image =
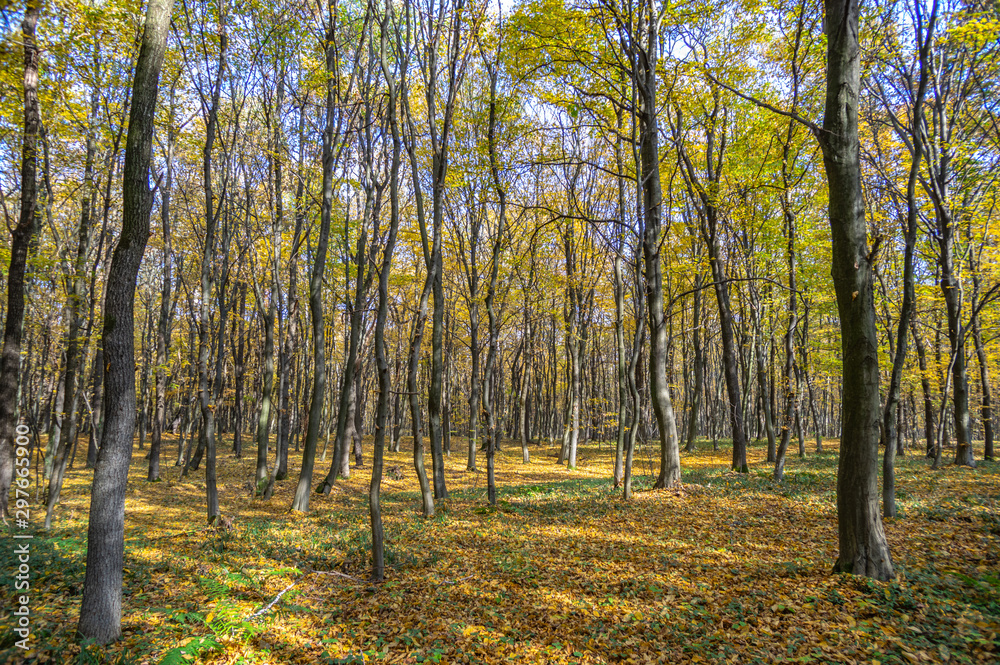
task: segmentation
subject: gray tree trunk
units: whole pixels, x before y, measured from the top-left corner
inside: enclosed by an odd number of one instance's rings
[[[123,194],[122,230],[110,265],[105,302],[103,342],[107,355],[105,367],[108,413],[91,491],[86,569],[78,632],[101,645],[120,638],[123,579],[125,494],[135,426],[134,299],[137,275],[149,234],[150,211],[153,199],[149,186],[149,171],[159,75],[166,48],[172,5],[172,0],[150,0],[134,78],[123,175]]]
[[[649,366],[649,383],[651,399],[660,438],[660,469],[655,487],[671,487],[680,482],[680,467],[679,446],[673,409],[667,379],[667,323],[665,319],[661,262],[662,198],[660,179],[658,139],[658,110],[656,73],[658,40],[656,17],[649,8],[643,14],[638,27],[639,35],[633,35],[636,85],[640,103],[639,114],[640,136],[639,147],[643,224],[642,235],[648,322],[650,333]]]
[[[858,94],[860,86],[859,0],[825,0],[827,45],[827,88],[823,126],[819,134],[829,186],[829,210],[832,235],[832,272],[841,324],[843,369],[843,423],[837,487],[838,526],[840,553],[833,570],[888,580],[893,577],[893,566],[878,507],[878,448],[880,419],[878,349],[872,267],[868,247],[859,155],[858,114]]]
[[[18,416],[21,358],[21,345],[25,304],[24,299],[27,258],[36,226],[37,185],[36,180],[38,138],[41,125],[37,91],[39,50],[34,36],[41,9],[41,0],[28,0],[22,25],[24,74],[23,81],[24,103],[24,126],[21,161],[21,193],[19,221],[12,233],[7,281],[7,307],[5,313],[3,345],[0,355],[0,515],[5,523],[8,512],[8,497],[14,474],[14,443]]]

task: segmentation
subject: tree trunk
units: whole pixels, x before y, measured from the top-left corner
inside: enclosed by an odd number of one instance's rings
[[[893,577],[893,566],[878,507],[878,451],[880,410],[879,397],[878,340],[876,327],[872,268],[868,249],[860,164],[857,108],[860,83],[860,50],[858,36],[859,0],[826,0],[827,74],[826,104],[820,141],[829,185],[829,210],[832,235],[832,272],[841,324],[843,369],[843,425],[838,473],[837,498],[840,553],[833,570],[888,580]]]
[[[923,104],[929,77],[928,62],[936,17],[936,3],[930,17],[927,35],[923,35],[923,25],[916,25],[916,35],[919,53],[920,73],[918,86],[910,115],[912,119],[908,134],[911,146],[911,161],[906,194],[907,212],[904,241],[903,294],[896,334],[896,346],[883,413],[882,426],[882,442],[885,446],[883,461],[883,517],[896,517],[894,461],[898,445],[897,421],[902,380],[908,349],[908,332],[916,298],[914,282],[914,259],[919,213],[916,189],[923,156]]]
[[[658,111],[656,71],[658,39],[655,17],[646,12],[640,21],[638,37],[644,44],[633,39],[638,67],[635,73],[640,105],[638,110],[640,130],[639,154],[640,160],[643,227],[642,236],[648,323],[650,332],[649,371],[650,394],[659,433],[661,454],[659,475],[654,486],[660,488],[671,487],[680,482],[680,467],[679,448],[673,409],[667,379],[667,323],[665,319],[661,263],[662,197],[660,178],[658,139]]]
[[[163,260],[160,310],[157,326],[156,366],[155,373],[155,405],[147,480],[153,482],[160,480],[159,469],[161,452],[162,436],[166,423],[166,395],[170,373],[167,365],[171,343],[173,302],[172,297],[172,272],[173,264],[170,210],[173,176],[174,142],[175,83],[171,86],[165,161],[166,165],[166,175],[161,197],[161,221],[163,237]]]
[[[236,349],[234,357],[235,381],[235,389],[233,409],[233,452],[236,459],[242,459],[242,435],[244,416],[244,396],[246,361],[246,304],[247,286],[244,281],[239,287],[238,326],[235,333],[237,339],[235,343]],[[234,328],[238,325],[234,321]]]
[[[8,497],[14,474],[14,443],[18,418],[19,388],[24,311],[25,278],[28,254],[36,226],[36,188],[37,148],[40,126],[40,114],[38,100],[38,69],[39,51],[36,41],[35,32],[41,9],[41,0],[28,0],[22,25],[24,74],[23,79],[24,111],[24,131],[22,141],[20,214],[18,223],[12,232],[10,251],[10,262],[7,274],[7,305],[5,316],[3,346],[0,355],[0,515],[6,523],[8,512]]]
[[[135,422],[135,381],[133,308],[137,274],[149,233],[150,210],[153,200],[148,181],[159,74],[165,51],[172,5],[171,0],[150,0],[138,59],[136,64],[126,145],[123,190],[122,231],[110,265],[105,302],[103,345],[107,354],[105,368],[108,408],[101,449],[92,484],[86,570],[78,631],[85,638],[104,644],[120,638],[123,574],[125,495]]]
[[[364,225],[373,212],[373,192],[368,188],[361,224],[362,228],[357,242],[354,262],[357,269],[353,302],[347,301],[349,320],[349,337],[347,355],[345,360],[339,399],[333,461],[330,471],[316,491],[327,495],[338,475],[345,478],[349,477],[349,454],[354,435],[354,412],[357,400],[356,369],[367,292],[370,285],[373,273],[365,270],[367,263],[367,231]],[[347,248],[346,236],[349,225],[345,224],[345,252]]]
[[[373,580],[378,581],[384,579],[384,531],[380,503],[380,493],[383,469],[385,438],[389,423],[389,396],[391,385],[384,334],[388,311],[389,294],[388,289],[393,253],[399,225],[399,172],[401,161],[401,149],[397,113],[397,102],[400,86],[393,80],[388,61],[389,24],[391,14],[388,2],[380,26],[381,54],[381,68],[387,84],[387,116],[392,138],[392,152],[389,177],[390,225],[385,241],[378,283],[378,304],[375,329],[375,353],[379,390],[376,408],[376,420],[373,453],[372,474],[369,491],[369,503],[372,538]]]
[[[81,209],[76,258],[68,279],[67,310],[69,317],[65,365],[63,396],[66,414],[62,427],[62,434],[53,444],[53,462],[48,491],[45,530],[50,528],[55,507],[58,503],[70,451],[76,439],[80,396],[79,388],[83,354],[87,340],[83,333],[83,308],[86,295],[86,263],[91,241],[91,212],[95,198],[95,189],[93,177],[94,156],[96,151],[96,128],[99,95],[96,86],[92,93],[88,130],[83,193],[80,199]]]
[[[695,451],[695,442],[698,435],[698,422],[701,399],[704,383],[704,350],[701,338],[701,318],[702,300],[701,291],[703,279],[700,273],[695,276],[694,284],[692,326],[693,364],[693,384],[689,407],[687,437],[685,451],[690,453]]]
[[[321,213],[319,234],[309,286],[309,302],[313,333],[313,385],[305,443],[303,449],[303,458],[300,475],[291,509],[300,512],[308,512],[312,477],[322,415],[326,380],[325,331],[322,298],[321,292],[329,238],[333,198],[333,180],[336,96],[333,74],[336,70],[335,19],[334,6],[331,2],[327,28],[326,63],[326,117],[323,141],[322,166],[323,172]]]
[[[204,449],[206,456],[206,486],[208,523],[212,524],[218,516],[218,500],[215,482],[216,408],[209,386],[209,368],[211,352],[210,338],[212,334],[210,310],[215,278],[214,260],[216,249],[216,232],[219,213],[214,201],[212,153],[217,131],[219,103],[226,60],[227,39],[224,27],[220,25],[220,42],[219,61],[206,120],[206,137],[203,149],[203,174],[205,230],[203,252],[200,269],[200,285],[198,375],[198,391],[201,414],[201,427],[199,439],[199,450]],[[197,468],[199,459],[196,451],[193,468]],[[220,24],[225,19],[220,16]]]
[[[981,416],[984,439],[984,458],[988,460],[994,460],[994,436],[992,424],[992,411],[990,382],[988,370],[987,357],[982,339],[980,328],[979,316],[977,315],[972,321],[973,334],[979,369],[981,388]]]
[[[925,456],[931,458],[935,456],[936,442],[936,416],[933,401],[933,397],[927,360],[926,347],[917,329],[915,317],[911,322],[910,329],[917,355],[920,372],[924,411]]]
[[[305,218],[304,187],[305,177],[303,173],[305,120],[306,105],[304,102],[300,109],[298,134],[299,150],[297,162],[297,179],[295,201],[295,223],[289,260],[288,313],[287,318],[288,324],[280,361],[281,365],[281,373],[284,380],[279,398],[280,425],[279,430],[279,445],[282,452],[281,460],[287,465],[289,441],[293,435],[292,431],[298,424],[298,399],[290,400],[289,391],[293,377],[296,383],[295,394],[298,395],[298,384],[301,377],[294,360],[298,355],[299,331],[298,253]],[[282,481],[287,475],[287,468],[279,468],[275,478]],[[298,440],[296,436],[296,451],[298,451]]]

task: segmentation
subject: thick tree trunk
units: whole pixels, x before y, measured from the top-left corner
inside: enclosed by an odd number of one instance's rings
[[[100,453],[92,483],[86,570],[78,631],[83,637],[101,644],[120,638],[123,578],[125,495],[135,422],[135,381],[133,308],[137,274],[149,234],[150,210],[153,200],[148,181],[159,74],[165,51],[172,5],[171,0],[150,0],[133,85],[123,178],[123,198],[122,229],[110,266],[106,292],[103,343],[107,356],[105,368],[108,409]]]
[[[838,474],[837,497],[840,553],[833,570],[887,580],[892,578],[893,566],[878,507],[878,451],[880,410],[879,395],[878,341],[875,319],[873,276],[868,247],[860,164],[857,108],[860,83],[859,0],[825,0],[827,45],[827,87],[823,129],[819,134],[829,186],[829,210],[832,235],[832,272],[841,324],[843,369],[843,426]]]

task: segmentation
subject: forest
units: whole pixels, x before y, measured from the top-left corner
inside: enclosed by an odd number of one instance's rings
[[[1000,654],[1000,467],[995,460],[992,397],[1000,362],[1000,183],[1000,3],[982,0],[17,0],[0,3],[0,183],[3,344],[0,353],[0,512],[2,516],[0,661],[29,663],[710,662],[982,663]]]

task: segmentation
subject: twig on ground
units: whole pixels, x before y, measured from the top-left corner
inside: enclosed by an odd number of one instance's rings
[[[279,602],[283,595],[291,589],[296,586],[296,583],[292,583],[284,589],[272,600],[268,604],[252,614],[246,617],[243,621],[252,621],[258,618],[270,610],[275,604]]]
[[[349,579],[355,581],[368,584],[368,581],[362,579],[348,574],[337,571],[325,571],[309,569],[306,569],[307,574],[317,574],[332,575],[341,577]]]
[[[473,578],[473,575],[468,575],[468,576],[451,581],[447,581],[441,582],[435,585],[436,586],[453,585]]]
[[[157,541],[166,538],[172,538],[181,536],[198,534],[216,528],[215,524],[198,529],[165,534],[151,538],[135,537],[125,540],[128,542],[134,542],[140,540],[146,540],[150,542]]]

